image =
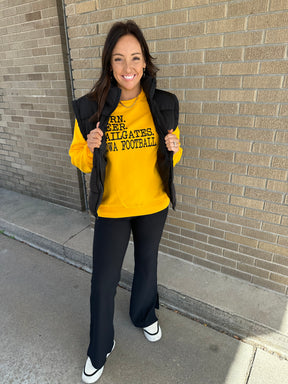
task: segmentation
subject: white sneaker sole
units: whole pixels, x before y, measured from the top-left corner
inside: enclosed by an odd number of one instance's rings
[[[156,342],[160,340],[162,336],[162,331],[158,321],[157,322],[157,331],[155,332],[150,332],[152,331],[148,328],[152,327],[150,326],[143,328],[144,335],[148,341],[152,342]]]
[[[86,384],[93,384],[97,382],[99,380],[103,373],[104,369],[104,364],[100,369],[96,370],[95,371],[93,374],[89,375],[88,376],[85,372],[85,366],[82,372],[82,381]],[[113,344],[111,351],[106,356],[107,359],[115,348],[115,341],[114,339]]]

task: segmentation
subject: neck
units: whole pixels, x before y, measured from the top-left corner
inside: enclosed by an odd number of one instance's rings
[[[126,93],[128,92],[123,92],[123,90],[121,90],[121,93],[120,100],[125,101],[136,98],[141,92],[141,87],[140,89],[135,92],[136,91],[134,91],[130,93],[131,92]]]

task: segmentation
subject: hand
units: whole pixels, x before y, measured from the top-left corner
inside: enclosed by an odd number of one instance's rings
[[[178,152],[179,150],[180,144],[179,140],[176,135],[172,133],[174,131],[172,130],[167,131],[169,132],[168,135],[165,136],[165,143],[168,150],[173,152],[174,153]]]
[[[93,154],[95,148],[100,148],[102,140],[103,134],[102,130],[99,128],[100,122],[98,122],[95,129],[91,131],[90,132],[87,136],[87,144],[89,149]]]

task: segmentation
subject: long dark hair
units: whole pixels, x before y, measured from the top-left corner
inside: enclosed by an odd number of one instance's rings
[[[98,102],[98,110],[96,114],[92,116],[91,121],[97,122],[99,119],[107,97],[111,85],[115,80],[112,75],[111,70],[111,62],[112,52],[119,39],[124,36],[131,34],[137,39],[141,47],[146,65],[145,76],[151,76],[155,79],[158,69],[153,62],[154,58],[150,54],[148,46],[144,36],[141,30],[135,22],[129,19],[127,22],[116,22],[111,28],[107,36],[104,46],[102,56],[102,71],[99,79],[95,84],[87,96],[92,99]]]

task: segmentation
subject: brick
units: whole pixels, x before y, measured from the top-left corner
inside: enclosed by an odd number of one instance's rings
[[[242,81],[241,76],[206,76],[204,84],[205,84],[205,88],[209,89],[210,88],[214,88],[219,89],[219,88],[223,89],[228,88],[233,89],[238,88],[242,88],[242,84],[241,86]]]
[[[272,118],[266,117],[257,117],[256,120],[255,124],[256,128],[260,128],[278,130],[285,130],[287,125],[286,119],[281,119],[270,117]]]
[[[71,5],[66,5],[65,8],[65,12],[66,16],[69,16],[75,14],[76,12],[75,4],[69,4]]]
[[[182,67],[176,66],[167,66],[163,65],[165,66],[159,66],[159,76],[167,77],[172,76],[176,73],[175,72],[176,70],[179,75],[180,76],[184,76],[184,73],[185,69],[183,65]]]
[[[279,133],[279,130],[276,134],[275,141],[277,143],[287,143],[288,141],[288,133],[286,132],[280,131]]]
[[[271,158],[270,156],[264,155],[241,153],[236,153],[235,156],[235,163],[250,164],[261,166],[269,167],[270,166]]]
[[[226,250],[224,250],[223,255],[228,258],[234,260],[240,264],[240,265],[244,263],[244,264],[253,265],[254,261],[254,258],[244,255],[242,253]]]
[[[288,114],[288,105],[282,105],[281,104],[280,109],[279,115],[284,117],[285,115],[287,118]]]
[[[143,14],[146,14],[167,11],[172,9],[171,2],[172,1],[162,0],[152,0],[152,1],[146,4],[144,2],[143,7]]]
[[[147,40],[155,40],[170,39],[171,36],[170,27],[164,26],[165,27],[160,27],[151,29],[147,29],[145,33],[145,36]]]
[[[198,78],[192,77],[191,78],[184,76],[186,77],[181,77],[171,78],[170,81],[170,85],[172,88],[185,89],[199,89],[203,88],[203,82],[204,82],[202,78]],[[182,112],[184,111],[182,110],[181,110]]]
[[[221,68],[220,64],[197,64],[193,65],[187,65],[186,68],[186,72],[188,76],[196,76],[219,75],[220,73]]]
[[[226,150],[242,152],[250,152],[251,148],[251,143],[249,142],[240,141],[236,140],[227,140],[221,139],[219,140],[218,141],[218,149],[222,150]]]
[[[261,137],[261,141],[273,141],[274,133],[270,131],[268,131],[258,130],[254,128],[255,129],[239,129],[238,132],[238,137],[240,140],[244,140],[255,141],[259,140],[259,137]]]
[[[98,5],[97,10],[105,9],[110,8],[115,8],[121,6],[123,6],[123,0],[98,0],[97,5]]]
[[[232,4],[228,3],[228,10],[227,15],[228,17],[232,17],[244,15],[248,15],[266,12],[268,9],[268,0],[246,0]]]
[[[278,224],[280,223],[281,219],[281,215],[278,213],[273,213],[269,211],[268,210],[264,212],[252,209],[246,209],[245,211],[245,215],[249,218],[254,218],[252,219],[260,220],[271,223]]]
[[[170,60],[171,64],[175,64],[180,63],[178,64],[189,63],[199,63],[204,61],[204,57],[203,52],[197,52],[192,51],[188,52],[181,52],[171,53],[170,55],[171,59]]]
[[[275,169],[271,169],[253,166],[249,166],[248,171],[248,175],[251,176],[263,177],[264,178],[279,180],[283,180],[286,179],[287,175],[287,171]]]
[[[113,11],[110,9],[106,10],[98,10],[95,12],[91,12],[90,17],[90,22],[93,23],[102,23],[105,21],[111,21],[113,18]]]
[[[261,188],[265,188],[266,183],[266,179],[262,179],[260,178],[247,176],[239,175],[232,175],[232,183],[236,184],[241,185],[249,186]]]
[[[176,39],[174,40],[167,40],[157,41],[156,44],[156,50],[161,52],[164,51],[170,52],[172,50],[177,51],[181,51],[185,50],[185,41],[183,40]]]
[[[264,116],[276,116],[278,107],[275,103],[275,105],[269,104],[257,104],[252,103],[248,104],[241,104],[240,107],[240,112],[239,110],[240,115],[244,115],[259,116],[263,115]]]
[[[225,17],[226,8],[225,5],[220,4],[222,5],[208,6],[197,8],[195,8],[189,11],[189,22],[197,22],[199,21],[223,18]]]
[[[207,259],[216,263],[222,265],[233,268],[233,267],[236,268],[237,264],[235,261],[228,258],[226,258],[222,256],[216,256],[218,255],[208,253],[207,255]]]
[[[252,279],[252,283],[274,291],[276,291],[283,294],[286,292],[286,287],[282,285],[267,280],[259,277],[253,277]]]
[[[202,127],[201,135],[203,135],[201,136],[220,138],[218,137],[233,138],[231,139],[236,138],[237,134],[237,129],[235,128],[223,128],[222,126],[220,130],[219,127],[214,128],[212,127]]]
[[[229,114],[227,113],[233,114],[237,114],[238,112],[238,106],[237,104],[227,103],[219,103],[215,102],[213,103],[203,103],[203,113],[206,114]]]
[[[252,230],[251,228],[247,229],[244,228],[241,234],[251,237],[256,240],[262,240],[275,243],[277,240],[277,235],[266,232],[262,230]]]
[[[164,25],[183,24],[188,22],[188,14],[187,10],[181,10],[179,11],[173,11],[172,13],[168,13],[162,14],[157,15],[157,25],[159,26]],[[183,26],[177,26],[177,30],[181,31],[181,27],[182,28],[192,27],[190,31],[195,30],[195,27],[191,25],[192,26],[181,25]],[[178,36],[177,37],[181,37],[181,34]]]
[[[229,197],[227,194],[215,192],[216,191],[210,191],[198,189],[198,197],[201,199],[206,199],[210,201],[222,202],[223,203],[228,203]]]
[[[77,26],[81,26],[86,25],[90,23],[89,15],[87,14],[77,14],[76,16],[72,15],[67,18],[67,25],[68,27]]]
[[[287,254],[283,256],[279,255],[275,255],[274,253],[272,261],[280,265],[282,265],[288,267],[288,261]]]
[[[278,214],[283,215],[287,215],[288,217],[288,207],[287,205],[279,204],[275,204],[270,202],[266,202],[265,205],[265,209],[269,212]]]
[[[274,103],[280,103],[285,102],[287,101],[288,91],[286,90],[260,90],[258,91],[257,102],[267,102],[273,100]]]
[[[284,156],[284,158],[287,154],[287,145],[275,144],[256,143],[254,144],[253,145],[252,152],[259,153],[263,153],[272,154],[276,156]]]
[[[225,49],[207,50],[205,57],[205,61],[208,62],[225,62],[238,61],[242,60],[242,55],[243,51],[242,48],[230,49],[232,48],[223,48]]]
[[[267,232],[282,235],[286,237],[284,239],[285,243],[280,242],[281,237],[279,235],[279,242],[280,243],[278,244],[288,246],[284,244],[287,244],[287,226],[281,225],[277,225],[269,223],[263,223],[263,230]],[[278,260],[276,260],[274,261],[280,264],[284,261],[286,266],[288,266],[288,259],[284,257],[282,261]]]
[[[288,276],[288,268],[283,266],[284,265],[277,265],[276,263],[272,263],[267,261],[260,260],[256,260],[256,265],[271,272],[272,271],[283,275]],[[267,243],[264,245],[275,250],[273,252],[277,253],[280,250],[281,251],[280,247],[274,246]],[[260,242],[260,246],[265,244],[261,243]],[[287,254],[287,249],[285,246],[286,250],[286,256]]]
[[[203,35],[205,31],[205,23],[198,23],[196,24],[185,24],[173,26],[172,24],[171,29],[171,37],[174,38],[179,38],[188,37],[192,36]],[[174,18],[173,14],[174,24],[177,20],[177,24],[178,24],[178,20]]]
[[[201,169],[197,172],[199,173],[199,177],[213,182],[214,181],[223,182],[228,183],[230,178],[228,174],[220,172],[215,172],[207,170],[203,170]]]
[[[287,236],[283,237],[279,236],[278,239],[278,243],[279,245],[284,246],[288,248],[288,240]],[[288,258],[287,260],[287,265],[288,263]]]
[[[241,231],[241,227],[237,225],[232,225],[231,223],[214,220],[211,220],[211,225],[213,228],[217,228],[222,230],[225,232],[229,232],[236,233],[240,234]],[[228,251],[229,253],[231,252],[229,251]]]
[[[285,28],[287,27],[288,19],[288,12],[281,12],[283,13],[269,14],[253,16],[249,17],[248,22],[248,30],[251,29],[255,30],[260,29],[264,29],[279,28],[283,27]]]
[[[241,174],[246,173],[246,166],[241,165],[237,164],[227,164],[220,162],[215,162],[215,163],[214,167],[215,171],[222,172],[237,173]]]
[[[237,205],[243,207],[249,208],[258,209],[260,210],[264,208],[264,202],[261,200],[260,200],[237,196],[231,196],[230,203],[233,205]]]
[[[255,101],[256,93],[254,90],[221,90],[220,93],[220,100],[223,101],[227,101],[242,102],[249,101],[251,102]]]
[[[226,33],[238,31],[244,31],[246,22],[245,18],[243,17],[244,18],[223,19],[220,20],[207,22],[207,33],[209,34],[222,33]]]
[[[279,46],[259,47],[249,47],[245,48],[244,59],[247,60],[259,60],[261,61],[266,60],[285,59],[286,48],[283,44],[283,46]]]
[[[213,183],[212,186],[212,190],[215,191],[224,193],[229,194],[233,194],[240,195],[240,196],[244,194],[244,187],[241,187],[230,184],[218,183]],[[230,229],[230,231],[234,232],[234,231]],[[231,227],[231,224],[230,225]]]
[[[265,252],[265,251],[254,248],[251,248],[247,246],[240,245],[239,250],[242,253],[251,257],[253,257],[254,261],[253,265],[254,263],[255,265],[255,259],[270,261],[272,260],[272,254],[269,252]]]
[[[27,22],[32,21],[40,20],[41,18],[41,13],[42,12],[39,11],[35,12],[29,13],[25,15],[25,18]]]
[[[221,268],[221,266],[204,259],[200,259],[194,256],[193,261],[196,265],[204,266],[203,267],[207,268],[220,272]]]
[[[222,74],[225,75],[242,75],[257,74],[259,64],[257,63],[224,63],[222,67]]]
[[[283,29],[277,30],[278,29],[275,29],[271,30],[266,30],[266,34],[265,41],[266,44],[273,44],[286,43],[287,41],[287,29]]]
[[[280,284],[287,285],[288,285],[288,277],[286,276],[284,276],[280,274],[271,273],[270,278],[271,280],[276,282]]]
[[[288,4],[286,0],[271,0],[270,5],[270,11],[278,11],[288,9]]]
[[[260,70],[260,74],[286,74],[288,69],[288,64],[286,60],[282,60],[284,61],[267,62],[263,62],[261,65]]]
[[[200,100],[202,101],[206,100],[205,101],[209,100],[210,101],[217,101],[218,99],[218,91],[216,90],[214,91],[213,89],[212,91],[208,90],[188,90],[186,93],[187,100],[194,101]]]
[[[241,116],[220,116],[219,121],[219,125],[223,126],[238,127],[253,127],[254,123],[254,119],[253,117]],[[239,129],[238,134],[238,138],[241,131],[240,129]]]
[[[280,76],[261,76],[255,75],[253,76],[245,76],[243,79],[243,88],[280,88],[281,86],[282,80]]]
[[[254,31],[252,32],[237,32],[228,34],[224,36],[224,46],[236,47],[237,46],[252,46],[260,44],[262,44],[264,35],[264,32],[260,31]]]
[[[176,9],[181,8],[185,8],[198,6],[205,5],[209,4],[209,0],[174,0],[173,4],[173,8]]]
[[[238,267],[239,270],[250,274],[255,276],[259,276],[259,277],[268,279],[270,274],[269,273],[269,272],[262,269],[258,268],[254,266],[244,264],[240,263],[242,264],[239,263],[237,267]]]
[[[222,47],[223,45],[223,37],[220,35],[212,35],[210,36],[204,36],[187,39],[187,48],[188,50],[192,50],[210,48]]]
[[[288,159],[286,158],[282,158],[274,157],[272,158],[272,162],[271,166],[274,168],[288,169]]]

